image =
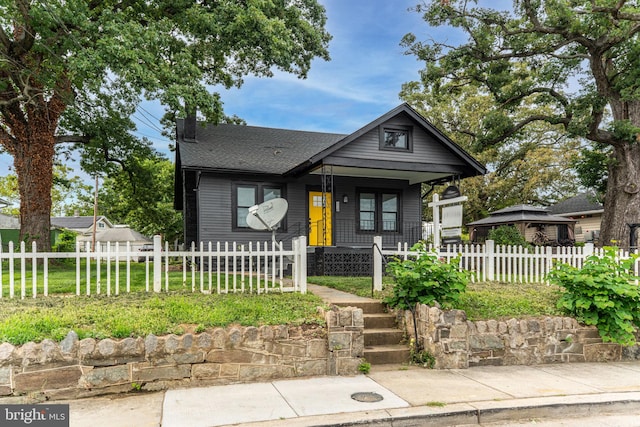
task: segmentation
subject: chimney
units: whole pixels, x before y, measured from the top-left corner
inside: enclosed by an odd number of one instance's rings
[[[184,140],[190,142],[196,142],[196,110],[188,105],[186,105],[185,108],[187,114],[184,120]]]

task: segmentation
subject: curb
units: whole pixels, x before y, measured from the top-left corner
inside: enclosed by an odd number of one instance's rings
[[[388,427],[418,427],[426,425],[437,427],[443,427],[455,425],[477,425],[524,420],[534,420],[580,418],[598,415],[614,415],[632,411],[640,411],[640,392],[631,392],[627,393],[606,393],[590,395],[560,396],[506,400],[502,401],[485,401],[451,404],[441,408],[424,406],[312,416],[242,424],[248,427],[274,427],[278,426],[297,427],[340,427],[365,426]]]

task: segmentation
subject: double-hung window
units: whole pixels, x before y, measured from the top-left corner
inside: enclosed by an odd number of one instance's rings
[[[358,215],[359,231],[366,232],[395,232],[399,230],[400,216],[400,196],[398,192],[373,191],[363,190],[358,193]]]
[[[233,188],[234,206],[234,227],[238,229],[249,229],[246,220],[250,207],[275,198],[284,197],[284,191],[282,186],[270,184],[235,184]],[[283,224],[284,219],[278,228],[281,229],[285,228]]]

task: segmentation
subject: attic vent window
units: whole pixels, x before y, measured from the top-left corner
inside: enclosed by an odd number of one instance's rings
[[[380,132],[380,150],[386,150],[412,152],[412,139],[411,128],[407,127],[381,127]]]

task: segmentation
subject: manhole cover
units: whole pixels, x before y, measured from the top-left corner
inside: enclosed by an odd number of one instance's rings
[[[383,396],[377,393],[371,392],[358,392],[351,395],[351,398],[359,402],[378,402],[383,400]]]

